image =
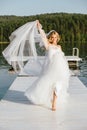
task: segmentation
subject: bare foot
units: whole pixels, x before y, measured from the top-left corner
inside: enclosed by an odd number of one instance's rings
[[[52,107],[52,111],[56,111],[56,109],[53,105]]]
[[[52,106],[52,111],[56,111],[56,103],[57,97],[54,91],[53,95],[53,99]]]

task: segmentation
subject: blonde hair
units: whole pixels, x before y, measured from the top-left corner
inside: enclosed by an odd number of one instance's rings
[[[60,40],[60,36],[55,30],[51,30],[47,35],[47,38],[50,43],[52,43],[51,39],[52,35],[56,35],[57,37],[57,44]]]

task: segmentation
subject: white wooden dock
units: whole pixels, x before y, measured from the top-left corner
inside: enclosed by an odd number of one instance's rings
[[[49,109],[43,107],[30,104],[30,103],[24,95],[24,93],[28,86],[28,84],[30,84],[38,77],[17,77],[7,92],[4,97],[0,102],[0,130],[87,130],[87,89],[82,83],[76,76],[71,76],[70,80],[70,84],[68,92],[69,92],[70,96],[68,101],[67,106],[59,106],[56,111],[51,111],[53,110]]]
[[[76,56],[66,56],[67,61],[81,61],[82,59],[80,57]]]
[[[82,59],[78,56],[70,55],[72,56],[66,56],[67,61],[81,61]],[[38,56],[38,58],[37,56],[38,60],[44,60],[45,56]],[[33,59],[33,57],[30,58]]]

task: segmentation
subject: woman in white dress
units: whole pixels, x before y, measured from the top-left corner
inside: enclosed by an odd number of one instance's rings
[[[54,30],[50,31],[46,37],[46,35],[42,29],[41,30],[41,25],[37,19],[37,26],[38,30],[42,36],[43,38],[45,48],[47,53],[46,58],[43,69],[38,78],[31,86],[29,86],[25,93],[25,94],[29,100],[33,103],[38,105],[47,106],[51,105],[53,111],[57,110],[56,109],[57,100],[59,102],[63,102],[67,96],[67,92],[69,80],[69,69],[67,61],[62,50],[60,45],[58,45],[60,38],[59,34]]]

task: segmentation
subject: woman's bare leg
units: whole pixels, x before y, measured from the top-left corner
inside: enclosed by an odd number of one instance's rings
[[[56,105],[57,97],[55,93],[56,92],[53,92],[53,96],[52,107],[52,111],[55,111],[56,109]]]

